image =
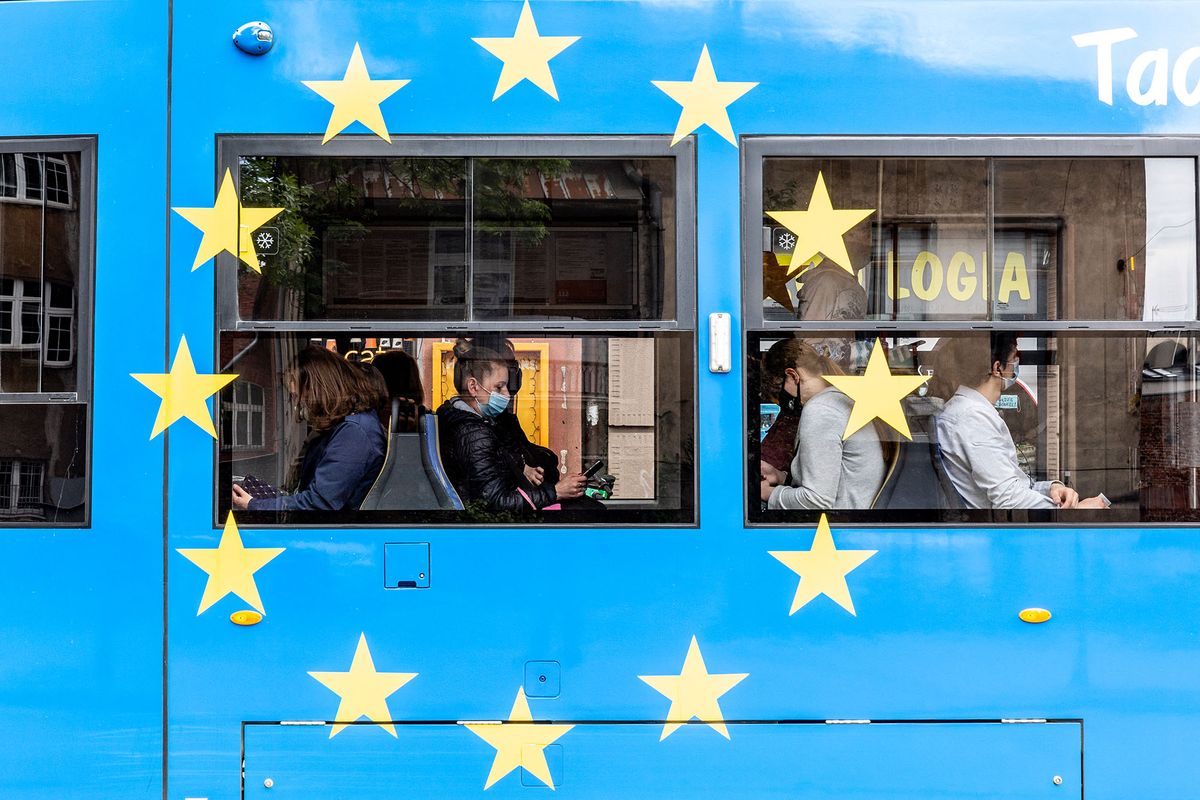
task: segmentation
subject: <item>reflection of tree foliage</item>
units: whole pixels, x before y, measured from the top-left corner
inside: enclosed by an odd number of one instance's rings
[[[545,238],[551,217],[549,205],[543,200],[526,197],[526,179],[531,173],[542,179],[557,179],[570,170],[570,159],[474,159],[474,178],[475,230],[482,232],[496,234],[511,230],[526,243],[538,244]]]
[[[313,186],[315,175],[298,175],[292,163],[284,159],[266,157],[242,159],[240,193],[244,205],[280,207],[284,209],[270,224],[279,229],[278,255],[267,260],[262,274],[267,284],[300,293],[305,297],[320,298],[322,291],[320,271],[312,268],[318,255],[313,243],[318,231],[338,237],[338,241],[357,241],[366,235],[372,211],[363,208],[361,191],[350,184],[348,174],[337,169],[337,161],[316,162],[329,170],[321,178],[324,184],[318,189]]]
[[[462,202],[467,196],[466,167],[472,164],[474,225],[477,231],[497,234],[508,231],[534,245],[546,238],[552,210],[543,199],[527,197],[527,180],[557,179],[571,168],[570,159],[477,159],[417,157],[373,160],[257,157],[241,159],[240,199],[245,205],[281,207],[286,209],[270,223],[280,230],[278,255],[269,259],[262,273],[266,284],[297,293],[319,305],[323,294],[323,272],[352,266],[327,260],[318,269],[318,238],[327,238],[341,245],[363,240],[380,214],[364,195],[364,171],[372,169],[386,175],[398,185],[390,197],[369,199],[385,202],[406,222],[429,223],[438,220],[461,220],[456,211],[447,219],[448,203]]]

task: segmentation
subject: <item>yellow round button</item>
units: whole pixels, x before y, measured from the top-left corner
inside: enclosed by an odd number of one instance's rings
[[[1024,622],[1033,624],[1042,623],[1051,619],[1051,613],[1048,609],[1036,608],[1027,608],[1019,612],[1019,618]]]
[[[263,619],[263,615],[253,610],[239,610],[230,615],[230,619],[233,623],[242,626],[249,626],[257,624]]]

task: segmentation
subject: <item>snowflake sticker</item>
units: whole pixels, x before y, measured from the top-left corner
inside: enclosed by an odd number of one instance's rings
[[[783,231],[777,234],[777,246],[780,251],[790,251],[794,250],[797,240],[795,235],[788,231]]]
[[[275,255],[278,253],[279,241],[279,232],[277,228],[273,227],[262,227],[255,235],[254,239],[255,245],[258,255]]]

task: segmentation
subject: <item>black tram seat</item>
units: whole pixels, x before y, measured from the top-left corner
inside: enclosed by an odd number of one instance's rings
[[[401,414],[400,399],[394,397],[389,425],[388,445],[384,464],[379,475],[360,508],[366,511],[391,510],[461,510],[464,506],[446,474],[441,460],[438,438],[438,420],[432,412],[418,415],[416,430],[405,430],[400,421],[406,418]]]
[[[872,505],[873,509],[960,509],[964,507],[961,499],[945,471],[937,438],[937,411],[926,398],[910,398],[905,403],[912,441],[902,441],[897,444],[897,451],[885,474],[885,480]]]

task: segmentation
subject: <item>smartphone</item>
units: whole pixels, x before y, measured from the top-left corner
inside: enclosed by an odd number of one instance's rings
[[[592,477],[598,473],[604,465],[604,461],[600,459],[591,464],[584,472],[584,476],[589,478]]]

